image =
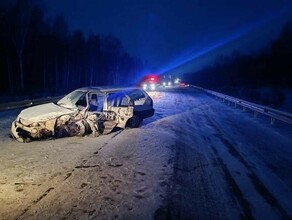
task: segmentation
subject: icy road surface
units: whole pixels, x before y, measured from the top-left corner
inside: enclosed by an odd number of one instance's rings
[[[19,111],[0,112],[0,219],[292,219],[292,129],[278,123],[273,128],[266,118],[253,118],[251,114],[227,105],[191,88],[150,92],[156,111],[154,117],[144,120],[140,128],[120,130],[104,136],[96,137],[77,137],[43,141],[37,141],[25,144],[19,143],[9,138],[9,128]]]

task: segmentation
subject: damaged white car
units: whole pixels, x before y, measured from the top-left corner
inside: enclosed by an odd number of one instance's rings
[[[121,89],[115,88],[89,87],[84,87],[76,90],[70,93],[56,103],[52,103],[44,104],[28,108],[20,112],[16,120],[12,122],[11,132],[12,136],[19,142],[28,142],[34,139],[56,138],[60,137],[92,135],[97,136],[110,133],[115,127],[119,128],[132,127],[138,127],[143,119],[154,115],[153,101],[149,95],[143,90],[139,88],[125,88]]]

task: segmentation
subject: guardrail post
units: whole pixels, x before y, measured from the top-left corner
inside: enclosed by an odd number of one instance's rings
[[[271,116],[271,125],[274,125],[275,123],[275,118],[272,118]]]

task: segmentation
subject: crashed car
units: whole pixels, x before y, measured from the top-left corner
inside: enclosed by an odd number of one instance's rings
[[[14,138],[20,142],[28,142],[35,139],[57,138],[60,137],[92,135],[97,136],[110,133],[115,128],[125,128],[126,126],[134,128],[139,126],[143,119],[154,115],[153,101],[149,95],[143,90],[139,88],[113,88],[91,87],[85,87],[73,91],[61,99],[56,103],[48,103],[28,108],[21,111],[16,120],[12,122],[11,133]]]

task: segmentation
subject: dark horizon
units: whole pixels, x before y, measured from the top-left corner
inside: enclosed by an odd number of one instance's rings
[[[123,2],[112,0],[105,2],[98,2],[90,0],[86,1],[75,0],[73,1],[66,0],[61,2],[54,0],[43,0],[45,6],[49,15],[64,14],[69,26],[70,30],[74,30],[81,29],[87,36],[89,33],[108,34],[113,34],[119,38],[127,51],[134,56],[139,57],[143,60],[148,71],[157,72],[164,72],[195,58],[199,54],[213,47],[218,44],[223,44],[217,54],[223,53],[226,54],[232,53],[234,50],[245,53],[253,53],[264,47],[270,42],[278,37],[282,27],[287,21],[292,20],[291,12],[292,6],[291,2],[286,0],[278,1],[273,0],[265,1],[242,1],[244,0],[230,1],[222,0],[214,2],[207,2],[199,0],[187,1],[141,1],[129,1]],[[230,43],[232,46],[226,51]],[[197,63],[199,67],[204,64]],[[232,40],[239,39],[233,43]],[[214,60],[214,56],[210,60]]]

